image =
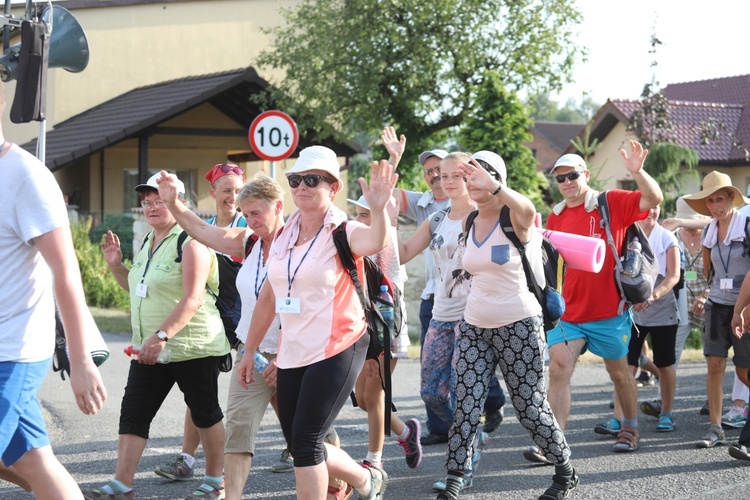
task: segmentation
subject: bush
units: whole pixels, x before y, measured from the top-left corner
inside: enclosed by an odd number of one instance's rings
[[[133,257],[132,241],[134,237],[133,226],[133,218],[131,214],[121,214],[117,215],[106,215],[103,221],[97,227],[90,231],[90,238],[91,242],[97,245],[101,242],[103,234],[110,230],[118,236],[123,244],[122,246],[123,258],[132,261]]]
[[[90,238],[89,233],[91,225],[91,219],[87,219],[71,225],[74,247],[79,263],[87,305],[108,308],[114,308],[129,309],[129,294],[117,282],[110,272],[98,243],[93,243]]]
[[[692,328],[690,333],[685,343],[685,349],[695,349],[702,350],[702,335],[700,330],[696,328]]]

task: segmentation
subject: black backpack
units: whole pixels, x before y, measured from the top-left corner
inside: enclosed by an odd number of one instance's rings
[[[609,246],[615,257],[615,263],[614,278],[623,302],[630,304],[636,304],[644,302],[652,296],[659,268],[655,255],[646,235],[638,224],[634,223],[628,226],[621,250],[616,248],[610,226],[610,214],[606,190],[598,195],[598,206],[601,217],[601,226],[605,229]],[[634,278],[623,274],[623,265],[622,260],[631,241],[636,237],[641,245],[642,263],[639,275]]]
[[[542,307],[545,333],[559,324],[559,320],[565,311],[565,302],[562,296],[562,289],[565,269],[564,262],[555,246],[548,238],[543,236],[542,243],[542,258],[545,277],[545,282],[542,286],[538,284],[525,251],[525,245],[521,242],[512,226],[509,207],[505,204],[500,211],[500,226],[506,236],[514,245],[520,254],[524,271],[529,289]],[[473,211],[467,217],[464,231],[465,239],[468,239],[469,231],[479,211]]]
[[[346,220],[333,231],[333,240],[343,267],[347,270],[354,284],[364,309],[370,342],[366,358],[379,360],[380,354],[385,352],[384,358],[384,370],[385,380],[381,380],[385,393],[385,434],[390,436],[390,416],[392,408],[392,386],[390,372],[391,358],[390,353],[392,340],[401,334],[402,321],[401,306],[402,298],[400,290],[394,286],[393,282],[371,258],[364,256],[364,287],[357,270],[354,257],[346,237]],[[377,306],[378,302],[393,307],[395,331],[391,333]],[[393,298],[393,304],[389,303],[378,297],[381,285],[387,285],[390,293]],[[379,336],[382,332],[383,345],[380,344]]]

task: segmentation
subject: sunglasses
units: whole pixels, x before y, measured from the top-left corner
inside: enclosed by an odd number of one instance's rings
[[[213,168],[219,170],[225,174],[232,173],[237,175],[244,176],[244,170],[236,165],[232,164],[217,164]]]
[[[559,183],[564,183],[567,177],[568,180],[573,181],[579,178],[584,172],[585,171],[581,171],[575,170],[577,171],[573,171],[566,174],[556,175],[555,178],[558,184]]]
[[[313,188],[317,187],[320,181],[323,181],[332,184],[334,181],[322,175],[318,174],[312,174],[300,175],[295,174],[287,176],[289,184],[291,188],[298,188],[303,181],[307,187]]]

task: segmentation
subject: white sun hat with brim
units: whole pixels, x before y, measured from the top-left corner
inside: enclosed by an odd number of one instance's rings
[[[734,195],[733,202],[733,206],[737,208],[750,203],[750,199],[743,196],[740,190],[732,185],[731,178],[726,174],[716,171],[712,171],[704,177],[702,184],[702,189],[700,192],[684,197],[685,201],[697,212],[704,215],[711,216],[711,213],[706,204],[706,198],[721,190],[726,190],[731,191]]]
[[[302,174],[314,170],[326,172],[337,181],[341,184],[339,162],[334,151],[324,146],[320,146],[316,145],[305,148],[300,153],[297,160],[292,168],[284,174],[287,176],[295,174]]]
[[[347,201],[355,205],[365,209],[370,210],[369,206],[364,196],[364,195],[359,197],[356,201],[351,199],[347,199]]]

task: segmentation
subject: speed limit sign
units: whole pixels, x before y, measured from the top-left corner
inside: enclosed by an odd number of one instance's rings
[[[254,152],[261,158],[268,161],[278,161],[288,158],[296,149],[299,137],[296,124],[290,116],[280,111],[273,110],[262,113],[255,118],[249,129],[249,143]]]

